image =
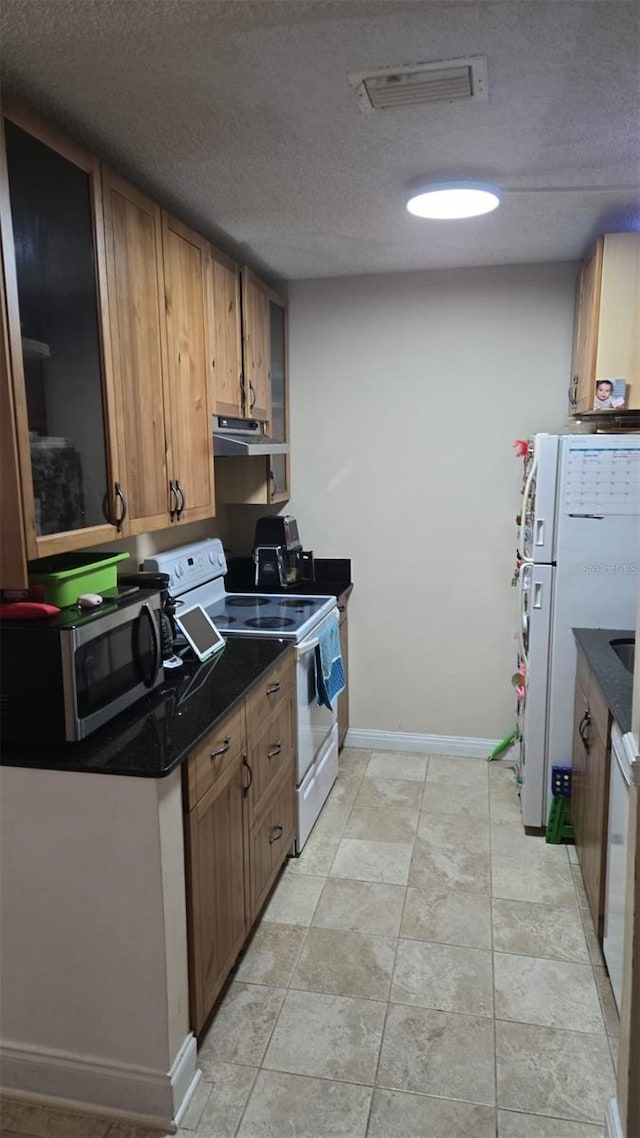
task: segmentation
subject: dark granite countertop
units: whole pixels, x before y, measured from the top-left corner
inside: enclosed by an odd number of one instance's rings
[[[290,588],[272,588],[272,592],[294,593],[300,595],[333,595],[337,598],[345,594],[349,595],[353,588],[351,580],[351,559],[323,558],[314,558],[314,581],[300,581]],[[229,592],[265,592],[264,588],[257,587],[254,583],[255,566],[251,557],[231,557],[228,561],[228,571],[225,577],[225,589]]]
[[[290,643],[276,638],[255,639],[229,636],[223,651],[212,660],[201,665],[193,656],[179,670],[166,670],[163,685],[82,741],[48,747],[40,745],[4,745],[0,761],[5,765],[47,769],[158,778],[168,775],[231,708],[244,697],[279,656],[291,647]]]
[[[631,730],[633,676],[624,666],[610,645],[610,640],[634,638],[635,634],[633,630],[591,629],[573,629],[575,640],[582,650],[600,687],[613,716],[623,734]]]

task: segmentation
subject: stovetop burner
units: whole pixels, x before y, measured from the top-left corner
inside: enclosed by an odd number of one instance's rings
[[[280,602],[283,607],[293,607],[298,609],[302,609],[305,607],[313,607],[316,602],[313,598],[302,598],[298,597],[296,598],[290,598],[284,599]]]
[[[257,595],[253,596],[237,596],[227,597],[225,602],[228,606],[239,607],[251,607],[268,604],[270,602],[267,598]]]
[[[283,617],[259,617],[246,620],[244,624],[248,627],[259,629],[279,629],[296,624],[295,619]]]

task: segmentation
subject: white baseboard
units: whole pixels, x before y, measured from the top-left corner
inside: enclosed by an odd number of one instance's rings
[[[501,740],[480,738],[365,730],[350,728],[346,737],[345,746],[380,751],[395,751],[428,754],[439,754],[463,757],[474,757],[487,759]]]
[[[13,1098],[59,1109],[75,1110],[87,1114],[108,1116],[116,1120],[156,1129],[166,1134],[176,1132],[176,1117],[181,1114],[199,1078],[196,1063],[197,1044],[193,1035],[189,1032],[169,1073],[57,1050],[7,1042],[0,1044],[0,1064],[2,1093]]]
[[[612,1098],[608,1100],[605,1114],[606,1126],[606,1138],[625,1138],[620,1117],[617,1099]]]

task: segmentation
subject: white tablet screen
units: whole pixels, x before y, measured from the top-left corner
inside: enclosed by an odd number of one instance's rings
[[[217,628],[200,604],[192,608],[184,611],[175,617],[175,622],[184,634],[189,643],[200,660],[204,661],[224,646],[225,642]]]

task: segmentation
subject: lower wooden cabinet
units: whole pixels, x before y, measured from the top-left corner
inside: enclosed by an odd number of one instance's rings
[[[585,888],[596,932],[601,940],[603,935],[610,762],[610,747],[609,742],[611,718],[607,704],[582,652],[578,650],[574,712],[572,794],[572,819],[575,842]]]
[[[295,836],[294,805],[294,783],[289,770],[285,769],[282,775],[277,781],[266,805],[253,826],[250,837],[251,915],[252,923],[258,914],[276,876],[286,854],[290,849]]]
[[[292,651],[279,658],[254,689],[191,753],[183,769],[191,1027],[200,1034],[286,857],[295,838],[295,716],[294,657]]]
[[[248,916],[245,889],[247,873],[247,833],[245,823],[245,782],[244,756],[241,752],[223,775],[188,814],[186,847],[189,890],[190,972],[191,1014],[194,1028],[199,1031],[242,947],[248,931]]]

